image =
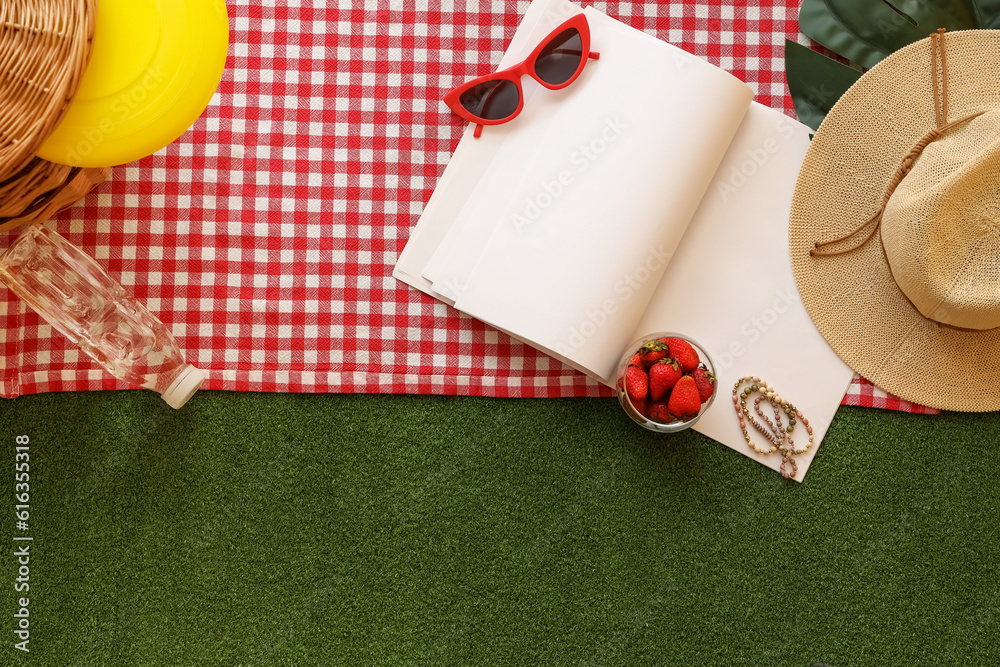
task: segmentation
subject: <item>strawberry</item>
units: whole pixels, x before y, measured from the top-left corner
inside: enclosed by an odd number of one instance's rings
[[[682,421],[686,421],[696,416],[701,408],[701,401],[695,381],[691,376],[683,376],[678,380],[671,393],[668,403],[669,412]]]
[[[633,402],[646,398],[648,391],[648,377],[645,371],[640,367],[634,366],[630,366],[626,369],[625,380],[625,387],[629,397]]]
[[[645,344],[640,351],[642,364],[648,369],[654,363],[668,356],[669,352],[669,345],[659,340],[654,340]]]
[[[672,359],[666,358],[658,361],[652,364],[649,369],[649,396],[652,401],[659,401],[666,397],[667,393],[671,390],[682,375],[679,365]]]
[[[647,415],[650,420],[662,423],[669,423],[674,421],[674,417],[670,414],[667,403],[662,401],[650,403],[648,408]]]
[[[639,353],[635,353],[630,360],[628,366],[642,367],[641,357]]]
[[[690,375],[694,379],[702,403],[706,402],[713,394],[716,382],[716,379],[713,373],[709,372],[704,364],[693,370]]]
[[[685,340],[678,338],[666,338],[664,339],[669,345],[670,356],[676,360],[684,372],[691,371],[699,365],[700,359],[696,350]]]
[[[632,400],[630,398],[630,402],[637,412],[643,417],[647,417],[648,409],[648,401],[645,397],[644,399]]]

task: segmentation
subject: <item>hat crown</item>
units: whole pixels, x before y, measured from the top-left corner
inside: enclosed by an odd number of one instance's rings
[[[926,147],[896,188],[886,205],[881,222],[882,241],[893,278],[908,299],[927,318],[959,328],[981,330],[1000,327],[1000,109],[996,109],[952,129]]]

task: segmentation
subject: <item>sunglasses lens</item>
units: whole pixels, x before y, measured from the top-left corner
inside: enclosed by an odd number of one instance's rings
[[[512,80],[498,79],[481,83],[463,92],[460,97],[460,103],[468,111],[475,116],[486,120],[502,120],[511,116],[515,113],[518,107],[519,99],[518,87]]]
[[[577,72],[584,57],[581,36],[578,30],[574,28],[570,28],[560,33],[548,43],[540,53],[535,63],[535,72],[542,81],[552,85],[557,85],[565,83]]]

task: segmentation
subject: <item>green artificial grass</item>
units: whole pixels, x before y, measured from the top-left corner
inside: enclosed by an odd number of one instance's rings
[[[517,400],[401,396],[273,395],[202,392],[176,413],[150,391],[29,396],[0,403],[8,490],[13,486],[14,436],[30,436],[30,530],[15,530],[11,494],[3,536],[31,535],[30,655],[14,649],[16,559],[6,555],[2,665],[812,665],[986,665],[1000,662],[1000,418],[999,414],[920,416],[842,407],[803,484],[785,481],[776,473],[693,432],[662,437],[631,425],[613,399]]]

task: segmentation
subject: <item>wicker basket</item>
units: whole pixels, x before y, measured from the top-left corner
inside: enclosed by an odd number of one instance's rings
[[[108,176],[109,170],[75,168],[57,164],[35,157],[36,151],[62,120],[77,90],[91,53],[96,13],[96,0],[1,0],[0,5],[0,233],[23,223],[45,220],[62,208],[75,202]]]

